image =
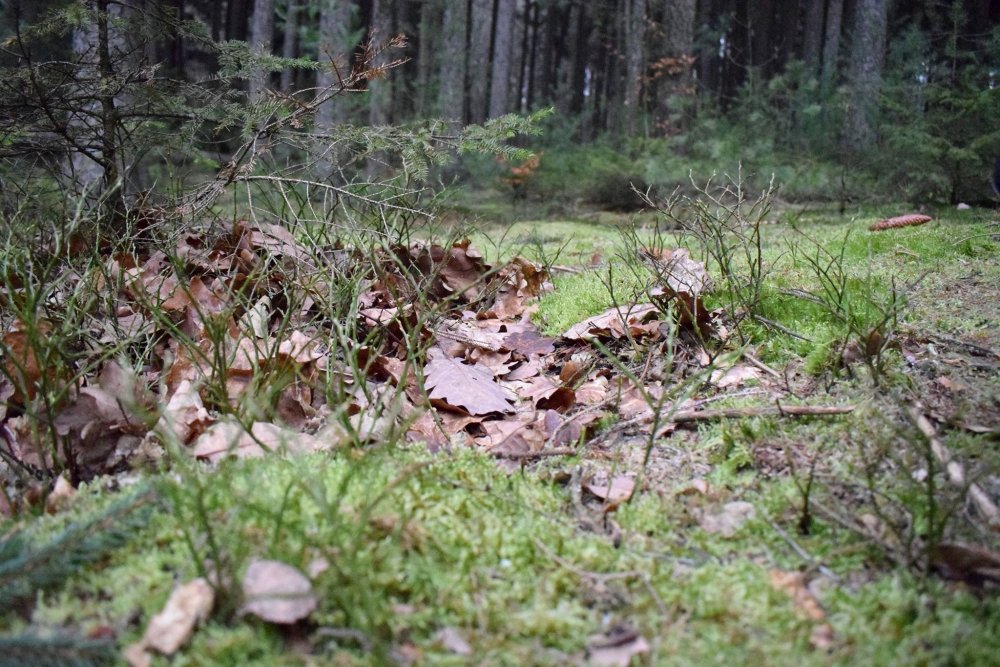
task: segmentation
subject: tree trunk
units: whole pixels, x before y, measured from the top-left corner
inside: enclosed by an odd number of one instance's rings
[[[662,5],[662,34],[659,41],[659,59],[654,66],[653,74],[656,78],[657,97],[654,106],[656,123],[659,130],[666,134],[675,133],[683,129],[683,124],[677,116],[677,104],[682,96],[694,95],[692,79],[694,60],[694,44],[696,9],[696,0],[663,0]]]
[[[645,61],[643,55],[646,14],[646,0],[625,0],[625,45],[624,122],[624,129],[627,135],[632,136],[636,134],[641,109],[640,105]]]
[[[319,59],[323,66],[317,74],[317,89],[322,90],[337,86],[340,79],[349,73],[352,53],[355,45],[352,35],[352,19],[356,7],[353,0],[324,0],[319,21]],[[338,96],[317,108],[315,119],[316,130],[320,132],[329,132],[334,125],[345,122],[347,116],[344,101],[346,96]],[[322,177],[329,177],[338,157],[330,146],[324,146],[322,141],[316,141],[316,152],[317,172]]]
[[[851,50],[852,54],[848,69],[849,101],[844,123],[843,145],[846,150],[859,152],[872,149],[877,137],[877,126],[878,104],[881,87],[885,53],[887,22],[887,0],[857,0],[854,13]]]
[[[228,0],[226,22],[226,35],[227,39],[245,41],[248,35],[247,28],[250,4],[250,0]]]
[[[757,68],[762,76],[767,78],[775,68],[776,59],[775,54],[776,46],[774,38],[774,11],[773,0],[754,0],[748,3],[748,10],[751,47],[751,58],[749,63],[752,68]]]
[[[822,70],[821,81],[825,90],[829,91],[835,83],[839,65],[840,51],[840,45],[844,0],[828,0],[826,16],[825,32],[822,55]]]
[[[369,96],[369,124],[373,126],[389,125],[392,96],[392,83],[390,77],[380,79],[374,79],[368,82]],[[393,37],[392,10],[390,0],[372,0],[372,15],[370,28],[376,45]],[[376,59],[374,65],[381,66],[392,60],[394,54],[385,52]]]
[[[803,33],[803,41],[802,56],[810,75],[818,76],[822,51],[824,15],[826,4],[825,0],[806,0]]]
[[[474,123],[480,123],[486,119],[488,111],[488,96],[490,88],[490,58],[491,36],[493,32],[493,20],[494,0],[471,0],[471,26],[469,52],[469,68],[472,75],[469,79],[469,120]]]
[[[493,57],[491,69],[488,117],[493,118],[506,114],[511,110],[510,94],[514,32],[515,2],[508,0],[496,0],[496,19],[494,29],[494,42]]]
[[[284,58],[288,59],[296,57],[296,53],[298,26],[298,18],[300,11],[300,0],[287,0],[285,20],[283,31],[283,37],[282,54]],[[280,88],[284,91],[289,92],[293,84],[294,72],[292,68],[287,67],[282,71]]]
[[[420,9],[420,17],[418,33],[417,76],[417,92],[415,104],[416,114],[420,117],[425,117],[432,114],[435,101],[432,94],[434,73],[438,68],[435,56],[440,35],[439,27],[441,24],[440,7],[437,0],[424,0]]]
[[[439,86],[437,107],[439,115],[443,118],[460,122],[464,120],[465,84],[466,68],[465,64],[466,48],[467,10],[466,0],[445,0],[442,29],[441,59],[439,73]]]
[[[103,213],[112,224],[120,220],[123,210],[123,186],[119,150],[119,101],[115,98],[113,82],[116,78],[116,64],[113,60],[114,54],[125,52],[127,48],[122,34],[114,30],[112,20],[124,17],[122,5],[112,5],[109,0],[96,0],[94,20],[73,32],[72,45],[75,57],[83,64],[81,70],[90,81],[82,92],[83,113],[74,114],[68,123],[75,138],[75,150],[70,157],[69,166],[74,184],[79,192],[87,192],[90,199],[103,201]]]
[[[256,54],[272,55],[272,48],[274,33],[274,0],[254,0],[250,36],[250,47]],[[270,72],[258,66],[249,80],[249,100],[254,101],[259,100],[270,85]]]

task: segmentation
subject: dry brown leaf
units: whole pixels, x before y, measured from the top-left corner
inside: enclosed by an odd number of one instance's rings
[[[654,317],[659,311],[653,303],[633,305],[629,307],[613,307],[596,316],[587,319],[573,326],[563,334],[563,338],[571,340],[587,340],[595,338],[621,338],[631,328],[641,324],[648,317]]]
[[[529,361],[520,365],[503,377],[507,381],[515,381],[526,380],[539,375],[542,369],[542,363],[538,358],[534,358]]]
[[[176,588],[172,593],[162,611],[152,617],[141,640],[126,649],[125,657],[133,667],[149,664],[148,650],[154,650],[166,656],[171,656],[190,639],[196,626],[208,618],[214,604],[214,590],[205,578],[198,578]]]
[[[493,420],[483,421],[480,425],[485,433],[482,437],[474,438],[474,442],[479,445],[491,450],[506,443],[518,435],[522,436],[527,435],[532,429],[533,416],[529,414],[521,414],[516,418],[500,420]],[[537,441],[544,441],[544,434],[533,433],[528,438]],[[519,443],[529,445],[528,440],[522,437]]]
[[[657,300],[666,301],[676,300],[678,313],[684,326],[689,326],[696,322],[703,331],[709,327],[711,319],[701,300],[701,295],[712,289],[712,282],[703,263],[691,258],[688,250],[684,248],[672,249],[665,249],[659,253],[644,252],[644,256],[651,263],[660,279],[659,284],[650,291],[650,296]]]
[[[14,391],[10,399],[13,403],[22,404],[27,400],[33,400],[37,394],[38,383],[44,375],[50,378],[56,377],[52,370],[43,371],[34,346],[29,343],[34,338],[46,336],[51,330],[51,326],[46,320],[38,320],[33,329],[20,320],[15,320],[12,331],[3,335],[3,344],[5,352],[3,361],[4,369],[3,376],[16,379]]]
[[[600,500],[616,505],[620,504],[630,499],[635,489],[635,480],[629,477],[618,475],[609,480],[583,482],[583,488]]]
[[[448,443],[446,434],[441,429],[435,421],[433,412],[429,410],[421,414],[409,427],[406,434],[407,441],[412,442],[424,442],[432,452],[437,451],[445,447]]]
[[[495,382],[492,372],[473,366],[466,365],[455,359],[446,356],[440,349],[431,348],[428,355],[430,359],[424,369],[425,383],[430,399],[440,401],[449,406],[462,409],[473,415],[483,415],[496,412],[505,413],[512,411],[507,392]]]
[[[467,358],[470,363],[478,366],[487,368],[496,376],[503,376],[509,373],[511,365],[510,360],[511,356],[511,352],[494,352],[477,348],[473,348],[468,353]]]
[[[310,338],[301,332],[297,331],[293,331],[287,340],[283,341],[278,348],[278,353],[287,357],[296,363],[303,365],[307,364],[321,358],[325,355],[317,349],[318,345],[318,341]]]
[[[290,624],[295,623],[309,616],[316,608],[318,601],[313,591],[311,582],[300,570],[284,563],[272,560],[254,560],[248,567],[242,582],[242,587],[244,600],[243,612],[253,614],[266,621],[277,624]]]
[[[214,463],[227,456],[234,456],[238,458],[256,458],[270,452],[301,454],[327,450],[332,446],[330,442],[316,437],[286,429],[272,423],[254,422],[249,433],[236,420],[225,420],[212,425],[194,442],[191,455]]]
[[[761,376],[761,371],[754,366],[742,364],[737,364],[726,370],[720,369],[713,371],[711,381],[719,388],[724,388],[737,387],[750,380],[759,380]]]
[[[575,405],[576,401],[575,391],[568,387],[557,387],[556,389],[537,401],[534,406],[540,410],[554,410],[558,412],[566,412]]]
[[[55,417],[54,424],[56,431],[64,437],[72,431],[81,431],[89,426],[100,424],[104,425],[128,422],[129,416],[123,411],[121,403],[113,396],[99,387],[81,387],[74,403],[63,410]]]
[[[522,355],[526,357],[547,355],[555,351],[555,339],[542,336],[535,331],[528,330],[511,333],[504,335],[502,343],[505,348]]]
[[[931,555],[931,562],[935,569],[947,578],[962,581],[972,586],[981,587],[987,582],[1000,585],[1000,554],[982,546],[954,543],[941,543],[935,547]]]
[[[196,388],[189,380],[182,380],[165,407],[156,428],[162,433],[176,438],[179,443],[186,444],[203,432],[213,420],[206,409]]]
[[[482,278],[490,267],[483,259],[481,253],[470,245],[468,239],[453,244],[449,250],[435,244],[416,243],[408,249],[399,249],[396,254],[401,254],[405,251],[413,265],[425,276],[436,276],[429,290],[432,295],[438,298],[444,298],[454,294],[460,294],[467,302],[473,302],[479,298],[482,288]]]
[[[579,404],[590,406],[596,405],[604,402],[607,398],[609,382],[607,378],[602,376],[598,376],[582,384],[576,388],[576,397]]]
[[[52,490],[45,498],[45,505],[46,513],[51,514],[55,514],[64,510],[69,507],[75,495],[76,491],[72,485],[63,474],[57,478]]]

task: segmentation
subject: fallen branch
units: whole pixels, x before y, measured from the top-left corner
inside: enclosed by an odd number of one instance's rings
[[[727,408],[711,410],[683,410],[667,416],[666,420],[676,423],[703,421],[726,418],[737,418],[767,416],[830,416],[850,413],[855,410],[855,405],[833,406],[779,405],[772,406],[749,407],[739,408]]]
[[[765,364],[746,349],[742,353],[743,358],[753,366],[780,381],[785,381],[786,378],[775,370]]]
[[[550,457],[567,456],[578,454],[579,450],[571,448],[556,448],[554,449],[545,449],[533,452],[506,452],[498,451],[490,452],[494,457],[513,460],[527,460]]]
[[[936,430],[929,420],[918,407],[911,407],[908,412],[911,419],[930,444],[932,452],[945,469],[949,482],[958,488],[965,489],[977,511],[983,516],[994,530],[1000,530],[1000,509],[979,485],[974,482],[967,483],[964,469],[962,465],[953,459],[952,454],[938,437]]]

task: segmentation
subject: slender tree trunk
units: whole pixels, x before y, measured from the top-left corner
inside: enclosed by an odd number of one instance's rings
[[[857,0],[854,13],[851,50],[851,57],[848,70],[849,92],[849,102],[844,122],[843,144],[845,149],[856,152],[870,150],[877,138],[878,100],[881,88],[884,63],[887,25],[887,0]]]
[[[480,123],[486,119],[488,111],[488,97],[490,89],[490,59],[491,37],[493,33],[493,18],[494,0],[471,0],[469,59],[469,120],[474,123]]]
[[[250,37],[250,45],[255,53],[271,55],[274,35],[274,0],[254,0]],[[264,92],[270,85],[270,72],[258,67],[256,72],[249,78],[249,97],[252,102],[260,99]]]
[[[643,50],[646,18],[646,0],[625,0],[625,45],[624,128],[627,135],[632,136],[636,134],[639,118],[643,76],[645,65]]]
[[[775,21],[773,0],[754,0],[748,2],[749,10],[748,10],[752,58],[751,66],[756,67],[765,79],[774,71],[777,62],[774,35]]]
[[[224,8],[223,2],[217,2],[219,1],[211,3],[210,26],[210,32],[213,43],[221,40],[223,20],[222,11]]]
[[[101,79],[109,85],[103,85],[100,100],[102,125],[101,132],[101,153],[103,172],[103,182],[104,212],[113,228],[123,220],[124,212],[122,185],[118,161],[118,112],[111,83],[115,77],[115,71],[111,60],[112,37],[109,31],[109,0],[98,0],[96,5],[99,13],[97,24],[97,43],[98,69]]]
[[[834,84],[837,76],[840,54],[840,46],[844,0],[828,0],[826,14],[825,33],[822,54],[822,71],[821,79],[824,89],[829,91]]]
[[[390,124],[390,116],[392,96],[392,83],[389,77],[370,81],[368,85],[369,93],[369,124],[373,126],[383,126]],[[376,43],[380,43],[392,37],[393,33],[392,14],[389,0],[372,0],[372,10],[371,29]],[[383,65],[392,59],[393,53],[384,53],[376,60],[375,65]]]
[[[494,51],[491,69],[489,103],[489,117],[494,118],[505,114],[511,111],[510,94],[514,32],[515,3],[511,0],[497,0],[496,22],[494,28]]]
[[[108,0],[97,0],[94,6],[96,13],[93,21],[74,31],[72,41],[74,54],[84,66],[80,68],[88,82],[81,95],[87,100],[80,112],[70,118],[68,124],[76,139],[77,150],[71,154],[69,164],[72,180],[78,190],[87,192],[92,201],[102,197],[103,214],[113,223],[121,219],[123,208],[122,175],[118,146],[120,125],[119,102],[115,97],[116,66],[112,54],[126,49],[123,36],[112,28],[111,19],[122,18],[124,11],[121,5],[113,4]]]
[[[803,42],[802,55],[809,72],[813,77],[818,75],[820,66],[823,41],[823,28],[826,5],[825,0],[806,0],[803,33]]]
[[[227,6],[226,27],[226,39],[246,41],[248,34],[248,19],[251,0],[228,0]]]
[[[524,89],[525,111],[530,111],[534,108],[536,65],[539,54],[538,36],[539,32],[539,17],[540,8],[538,2],[532,2],[530,6],[531,12],[526,18],[526,31],[528,47],[525,56],[527,60],[524,79]]]
[[[587,24],[587,9],[583,3],[570,6],[570,23],[571,37],[568,42],[566,64],[568,81],[565,89],[560,96],[563,101],[559,107],[571,114],[576,115],[583,111],[585,103],[585,95],[587,83],[587,60],[586,56]]]
[[[283,31],[283,37],[282,54],[284,58],[288,59],[296,57],[296,52],[298,28],[298,18],[300,11],[300,0],[287,0],[285,20]],[[282,72],[280,88],[284,91],[289,91],[293,85],[294,69],[286,67]]]
[[[694,95],[692,79],[694,60],[694,45],[696,10],[696,0],[662,0],[662,34],[660,39],[658,68],[654,72],[657,84],[657,98],[654,105],[656,124],[661,131],[668,134],[683,130],[681,119],[677,115],[677,104],[683,96]]]
[[[352,21],[356,6],[352,0],[324,0],[321,10],[319,22],[319,61],[324,65],[317,75],[317,89],[323,90],[336,86],[341,78],[349,73],[354,42],[352,38]],[[347,116],[345,108],[345,95],[340,95],[318,107],[315,119],[315,127],[320,132],[329,132],[334,125],[345,122]],[[338,151],[318,140],[315,154],[317,174],[323,178],[328,177],[338,161]]]
[[[432,114],[435,100],[432,94],[434,74],[438,68],[436,57],[439,33],[438,27],[441,23],[440,8],[437,0],[425,0],[421,5],[418,35],[417,76],[416,114],[420,117],[425,117]]]
[[[441,60],[439,73],[438,112],[442,118],[461,122],[465,118],[464,105],[465,100],[466,52],[467,5],[466,0],[445,0],[442,28]]]

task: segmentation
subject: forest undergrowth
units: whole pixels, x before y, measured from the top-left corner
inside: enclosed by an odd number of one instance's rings
[[[45,235],[9,217],[3,274],[3,535],[0,547],[3,660],[10,664],[386,664],[700,664],[989,663],[997,653],[999,383],[996,213],[943,211],[926,225],[869,230],[882,215],[773,210],[773,191],[748,194],[739,180],[698,185],[693,194],[646,202],[652,213],[606,225],[553,221],[515,227],[440,225],[408,206],[382,207],[374,217],[347,206],[314,218],[280,208],[211,234],[176,231],[138,244],[104,236]]]

